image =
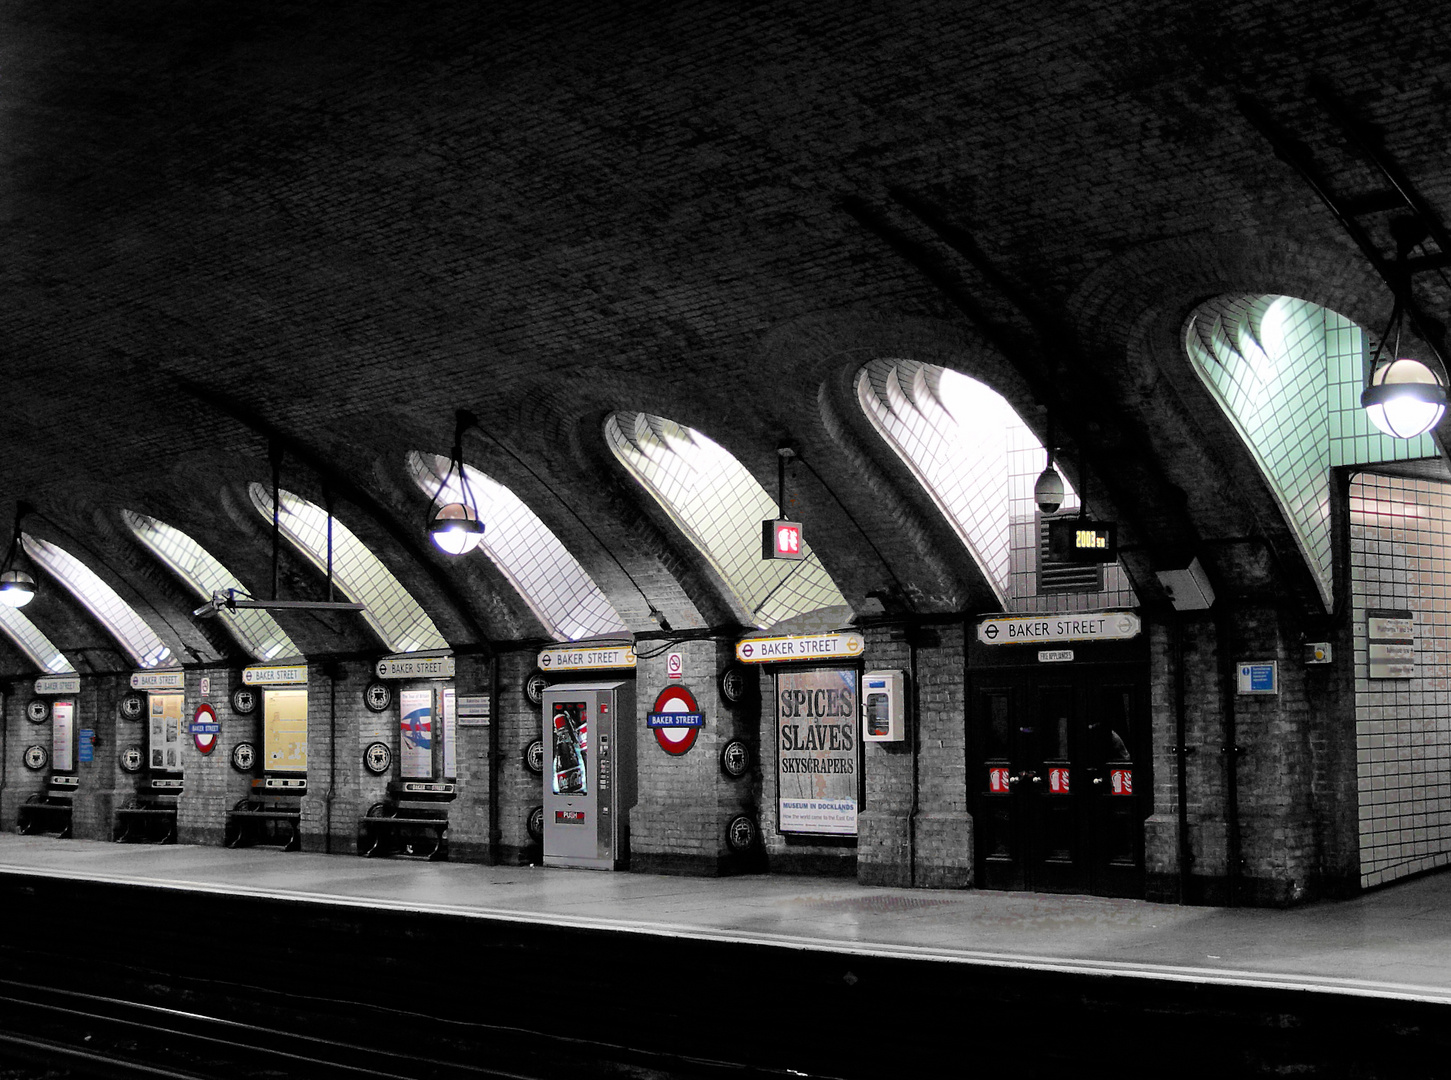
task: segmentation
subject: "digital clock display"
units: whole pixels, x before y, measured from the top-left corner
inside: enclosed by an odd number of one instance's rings
[[[1049,552],[1056,559],[1069,562],[1095,563],[1117,561],[1116,525],[1082,518],[1062,518],[1049,521]]]

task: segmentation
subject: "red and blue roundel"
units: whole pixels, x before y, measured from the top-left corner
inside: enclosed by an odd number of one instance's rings
[[[704,719],[691,692],[683,686],[673,685],[665,688],[656,699],[653,710],[647,716],[647,726],[652,729],[660,747],[670,754],[678,756],[687,753],[695,743]]]
[[[200,703],[195,710],[190,729],[196,749],[204,755],[208,755],[216,748],[220,727],[215,710],[210,704]]]

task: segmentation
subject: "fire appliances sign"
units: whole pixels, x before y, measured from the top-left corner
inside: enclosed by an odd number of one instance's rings
[[[857,731],[858,703],[857,672],[850,669],[822,669],[778,674],[777,683],[778,817],[782,832],[856,835],[860,782]]]

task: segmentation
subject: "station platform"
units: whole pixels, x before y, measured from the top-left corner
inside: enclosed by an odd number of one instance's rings
[[[361,859],[351,856],[177,845],[149,846],[0,835],[0,874],[135,886],[175,892],[355,908],[735,944],[768,945],[827,953],[1054,972],[1451,1003],[1451,873],[1426,876],[1342,901],[1328,901],[1289,910],[1205,908],[1078,896],[864,887],[845,880],[783,876],[744,876],[711,879],[547,868]]]

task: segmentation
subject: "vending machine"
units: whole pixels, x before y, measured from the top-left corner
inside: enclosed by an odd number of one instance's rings
[[[543,780],[544,835],[543,856],[544,865],[611,870],[624,866],[628,856],[628,811],[635,803],[634,681],[553,684],[543,691],[542,714],[545,765]]]

